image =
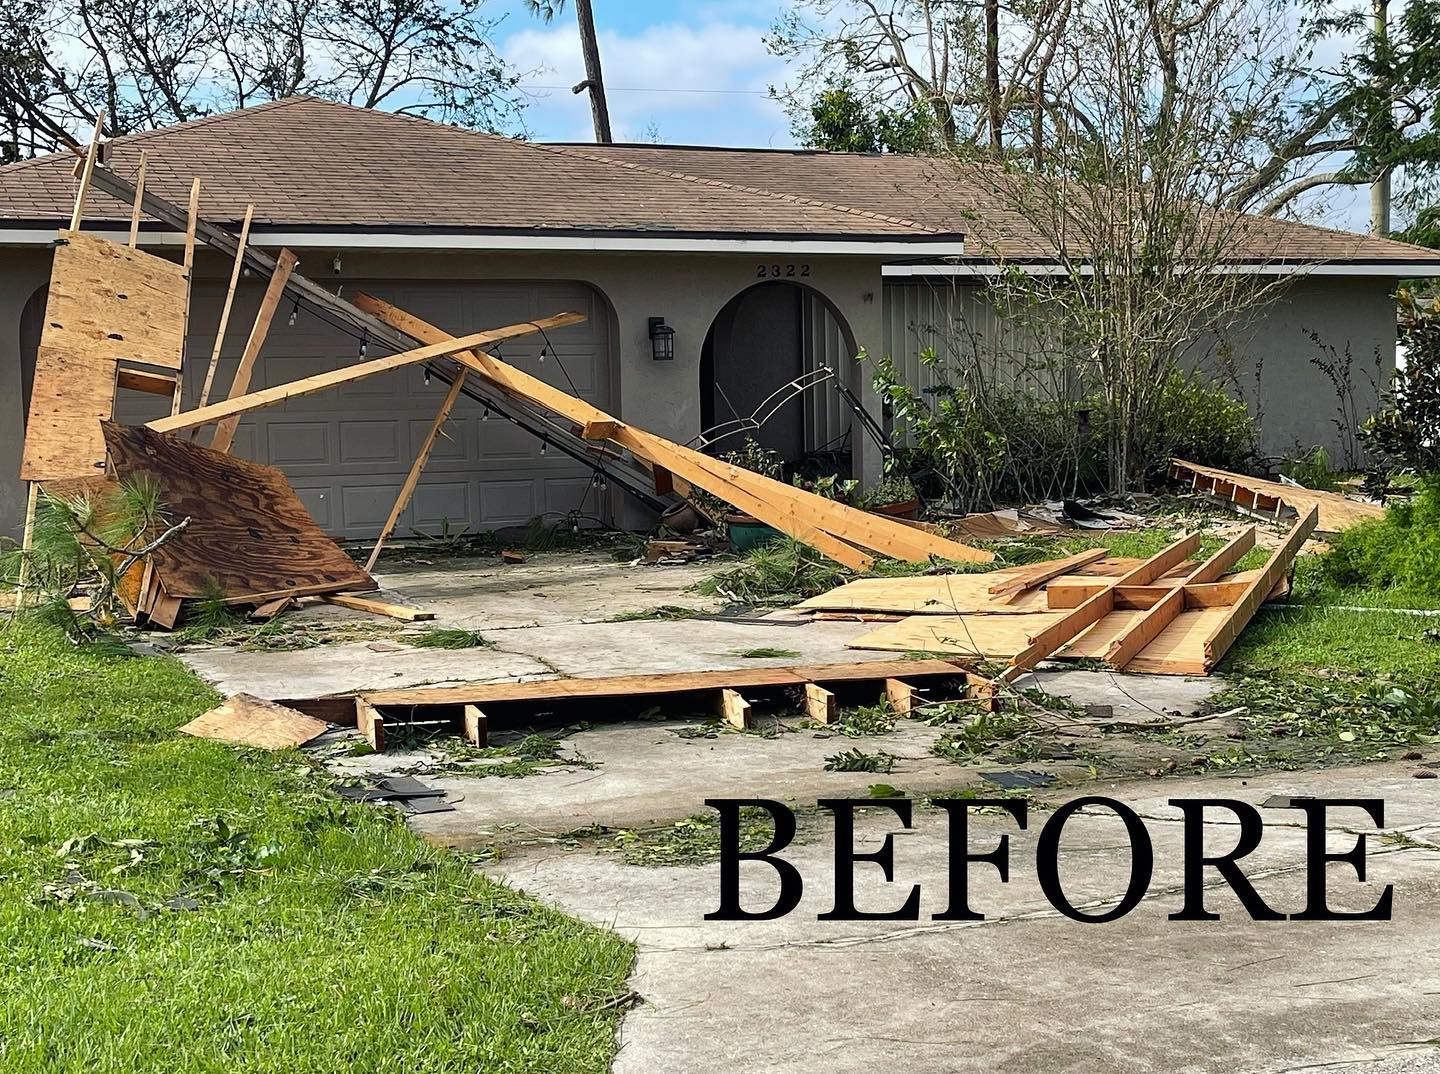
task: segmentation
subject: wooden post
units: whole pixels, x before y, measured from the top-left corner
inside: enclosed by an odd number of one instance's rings
[[[33,545],[33,533],[38,502],[39,482],[31,482],[28,487],[27,506],[22,539],[22,551],[17,582],[16,599],[17,610],[25,605],[26,593],[30,572],[30,558]]]
[[[466,704],[463,708],[464,730],[466,739],[471,746],[482,748],[488,745],[488,718],[485,713],[474,704]]]
[[[372,748],[377,752],[383,752],[386,748],[384,718],[381,713],[363,698],[356,696],[355,707],[358,728]]]
[[[807,683],[804,685],[807,716],[816,722],[827,725],[836,721],[836,699],[834,693],[814,683]]]
[[[138,232],[144,194],[148,161],[148,150],[141,150],[140,160],[136,182],[136,194],[133,202],[129,238],[129,245],[132,249],[138,246]]]
[[[723,687],[716,698],[716,711],[728,725],[741,730],[749,729],[752,724],[752,712],[750,703],[736,690]]]
[[[282,249],[239,364],[230,391],[231,399],[247,394],[252,373],[287,282],[299,260],[287,249]],[[236,415],[219,422],[210,446],[214,450],[229,453],[240,418]]]
[[[249,204],[246,210],[242,225],[238,247],[226,296],[223,304],[214,344],[197,406],[202,407],[208,403],[223,346],[233,302],[243,267],[245,250],[255,205]],[[198,430],[192,430],[192,437]]]
[[[401,514],[410,501],[435,443],[457,400],[463,387],[468,371],[461,369],[455,377],[430,427],[420,450],[414,460],[385,524],[372,549],[364,568],[368,574],[377,561],[384,543],[393,531]]]
[[[884,686],[887,699],[892,709],[897,715],[906,717],[910,716],[919,699],[916,689],[910,684],[898,679],[889,678],[885,680]]]
[[[78,186],[69,230],[73,232],[79,231],[83,217],[84,204],[90,187],[106,114],[102,111],[97,118],[91,141],[81,167]]]
[[[192,181],[189,204],[188,224],[185,239],[183,263],[186,274],[186,285],[185,308],[182,320],[180,365],[176,375],[172,400],[172,415],[179,413],[183,399],[185,372],[185,355],[188,348],[188,330],[193,294],[193,278],[196,241],[196,228],[198,223],[201,180],[196,176]]]

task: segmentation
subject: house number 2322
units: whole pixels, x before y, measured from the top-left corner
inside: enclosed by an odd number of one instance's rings
[[[811,273],[811,266],[807,263],[784,263],[763,263],[756,266],[755,278],[782,278],[809,277]]]

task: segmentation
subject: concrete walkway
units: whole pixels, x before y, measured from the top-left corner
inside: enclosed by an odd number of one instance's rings
[[[1006,886],[985,866],[972,870],[972,905],[990,918],[977,924],[928,921],[947,901],[944,816],[926,812],[896,842],[896,884],[886,886],[874,865],[857,866],[857,898],[863,909],[892,909],[915,882],[923,889],[920,922],[817,922],[831,898],[829,838],[787,851],[806,881],[805,897],[795,914],[772,922],[705,922],[717,902],[718,866],[643,868],[591,850],[538,850],[500,862],[493,874],[585,920],[614,929],[640,947],[632,984],[644,999],[625,1019],[616,1071],[625,1074],[768,1072],[1084,1072],[1285,1072],[1321,1069],[1384,1072],[1440,1070],[1440,814],[1440,781],[1413,780],[1410,765],[1098,787],[1091,792],[1126,800],[1144,817],[1155,846],[1156,867],[1147,898],[1125,918],[1111,924],[1076,924],[1053,910],[1038,889],[1033,866],[1036,831],[1047,814],[1032,810],[1032,828],[1019,834],[1005,818],[977,816],[972,822],[971,846],[986,850],[1008,831],[1013,872]],[[1165,916],[1179,907],[1180,824],[1169,797],[1234,797],[1258,804],[1272,794],[1384,798],[1388,828],[1409,838],[1382,841],[1357,811],[1344,811],[1331,822],[1332,850],[1350,845],[1340,826],[1366,833],[1371,862],[1367,885],[1341,866],[1331,866],[1331,906],[1357,910],[1374,905],[1384,884],[1394,884],[1394,920],[1382,923],[1250,922],[1226,888],[1206,895],[1220,922],[1178,924]],[[1084,813],[1065,827],[1061,879],[1075,905],[1110,904],[1126,884],[1130,862],[1122,825],[1110,813]],[[1290,913],[1304,905],[1304,834],[1294,811],[1270,808],[1261,846],[1243,864],[1271,906]],[[858,843],[872,850],[899,822],[878,810],[860,823]],[[742,889],[758,906],[773,895],[772,871],[747,865]],[[1235,827],[1216,821],[1205,831],[1208,848],[1233,846]]]

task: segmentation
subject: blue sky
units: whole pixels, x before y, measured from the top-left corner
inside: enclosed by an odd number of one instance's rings
[[[785,79],[785,65],[767,54],[763,39],[781,8],[778,0],[594,0],[593,4],[615,139],[741,146],[793,146],[789,123],[781,107],[767,96],[769,86]],[[524,119],[531,137],[542,140],[592,140],[588,97],[571,95],[569,87],[584,78],[572,4],[548,25],[528,14],[521,0],[492,0],[488,11],[506,16],[497,33],[500,55],[523,71],[534,71],[523,83],[531,102]]]

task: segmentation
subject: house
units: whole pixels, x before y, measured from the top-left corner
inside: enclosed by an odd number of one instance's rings
[[[806,371],[828,366],[873,415],[881,410],[853,356],[861,348],[907,358],[965,325],[989,325],[983,285],[996,255],[1024,261],[1040,254],[1021,222],[947,162],[907,157],[654,146],[536,145],[310,98],[290,98],[107,143],[105,165],[131,178],[148,149],[147,188],[183,205],[198,175],[203,215],[236,231],[248,203],[255,204],[251,243],[294,250],[306,275],[344,294],[367,289],[459,334],[574,309],[586,323],[502,346],[500,356],[641,426],[681,442],[755,408],[778,388]],[[1252,385],[1271,445],[1319,443],[1332,435],[1333,388],[1310,364],[1316,339],[1393,364],[1395,317],[1391,297],[1397,278],[1440,274],[1440,254],[1385,240],[1277,222],[1284,257],[1268,260],[1263,271],[1303,272],[1280,307],[1270,310],[1249,345],[1263,357],[1264,381]],[[415,367],[258,411],[241,424],[235,450],[283,468],[319,523],[334,535],[361,538],[377,533],[446,389]],[[597,485],[589,471],[478,406],[461,405],[438,446],[400,529],[487,529],[546,517],[615,520],[620,494]],[[0,532],[17,532],[25,505],[17,476],[31,374],[40,332],[53,238],[73,206],[72,157],[57,155],[0,167]],[[764,429],[764,441],[791,457],[822,448],[849,452],[857,472],[875,474],[879,453],[859,432],[847,401],[827,383],[780,409]],[[358,360],[370,344],[297,305],[276,318],[252,387],[273,385]],[[210,354],[231,264],[202,247],[195,262],[186,401],[192,406]],[[245,342],[265,281],[243,279],[222,352],[222,390]],[[83,215],[85,229],[124,241],[131,207],[92,192]],[[121,390],[116,413],[129,422],[158,417],[158,398]],[[147,218],[139,230],[142,247],[178,255],[182,236]]]

